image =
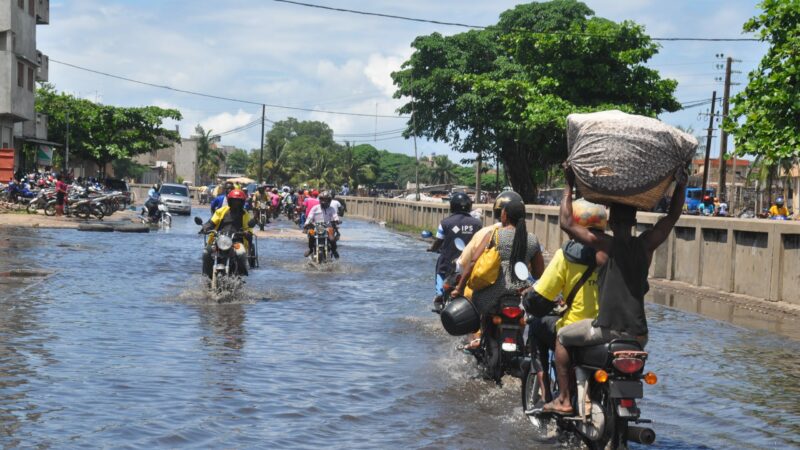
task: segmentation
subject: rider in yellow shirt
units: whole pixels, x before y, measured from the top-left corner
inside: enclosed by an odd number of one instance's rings
[[[778,197],[775,202],[775,204],[770,207],[769,212],[770,217],[774,217],[781,216],[788,218],[789,216],[789,212],[788,208],[784,205],[784,201],[783,197]]]

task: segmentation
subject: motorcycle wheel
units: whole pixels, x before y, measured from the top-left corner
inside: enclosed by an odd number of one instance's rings
[[[593,441],[581,435],[584,442],[590,450],[604,450],[627,449],[627,444],[626,438],[627,432],[627,422],[623,420],[619,420],[616,413],[616,409],[613,404],[613,400],[609,396],[608,388],[604,385],[599,387],[600,391],[600,403],[604,417],[604,428],[602,438]]]
[[[522,403],[523,411],[542,407],[546,401],[542,387],[542,382],[539,375],[535,370],[532,364],[531,370],[527,371],[522,381]],[[528,419],[533,426],[536,433],[542,438],[547,439],[554,437],[557,432],[556,425],[552,418],[547,417],[540,415],[527,415]],[[551,392],[557,392],[553,382],[551,383]]]
[[[78,207],[75,210],[74,214],[78,217],[84,219],[88,219],[91,213],[91,211],[87,205],[82,205]]]
[[[495,339],[484,335],[481,341],[481,349],[483,354],[482,367],[485,378],[493,380],[498,384],[500,384],[503,375],[502,356],[499,342]],[[485,330],[486,332],[490,332],[489,330]]]
[[[211,284],[211,290],[216,292],[217,291],[218,283],[218,277],[216,269],[214,269],[213,271],[212,269]]]
[[[35,201],[33,201],[28,204],[26,208],[26,212],[29,214],[37,214],[39,204]]]
[[[102,220],[104,218],[105,214],[103,210],[104,209],[99,206],[93,206],[91,210],[91,214],[97,218],[98,220]]]
[[[172,219],[172,217],[167,215],[163,215],[161,219],[161,224],[168,228],[171,227]]]
[[[52,203],[49,203],[45,206],[44,211],[46,216],[54,216],[56,213],[56,207],[55,202],[50,202]]]

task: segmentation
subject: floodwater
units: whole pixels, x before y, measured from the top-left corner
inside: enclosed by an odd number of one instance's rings
[[[350,221],[343,226],[342,262],[325,272],[308,267],[303,261],[304,240],[260,239],[261,268],[252,272],[238,295],[221,304],[205,293],[199,272],[201,241],[190,218],[175,218],[173,230],[147,234],[93,233],[65,230],[0,231],[0,272],[18,268],[52,271],[51,275],[0,280],[0,443],[6,448],[298,448],[395,449],[564,448],[570,444],[539,442],[521,411],[518,381],[508,378],[501,388],[475,378],[477,371],[470,359],[455,349],[459,339],[446,336],[430,309],[434,255],[424,252],[427,245],[364,222]],[[792,448],[800,445],[800,342],[763,331],[756,331],[652,303],[648,307],[651,330],[648,367],[659,375],[659,385],[646,387],[641,407],[658,434],[657,448],[683,449],[728,448]]]

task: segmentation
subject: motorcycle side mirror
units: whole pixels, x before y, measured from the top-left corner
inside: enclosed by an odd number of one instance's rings
[[[248,221],[248,225],[251,229],[252,228],[257,224],[257,222],[255,218],[251,218],[249,222]]]
[[[530,275],[526,264],[522,262],[517,262],[514,266],[514,272],[516,276],[519,280],[527,280]]]
[[[454,241],[454,244],[456,248],[460,251],[463,251],[466,246],[465,242],[460,238],[456,238]]]
[[[196,216],[194,219],[195,224],[200,225],[202,225],[203,224],[202,219]]]

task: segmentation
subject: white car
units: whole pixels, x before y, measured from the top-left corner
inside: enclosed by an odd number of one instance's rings
[[[174,184],[168,183],[162,185],[160,191],[161,202],[165,205],[170,213],[175,213],[183,215],[191,215],[191,200],[188,188],[182,184]]]

